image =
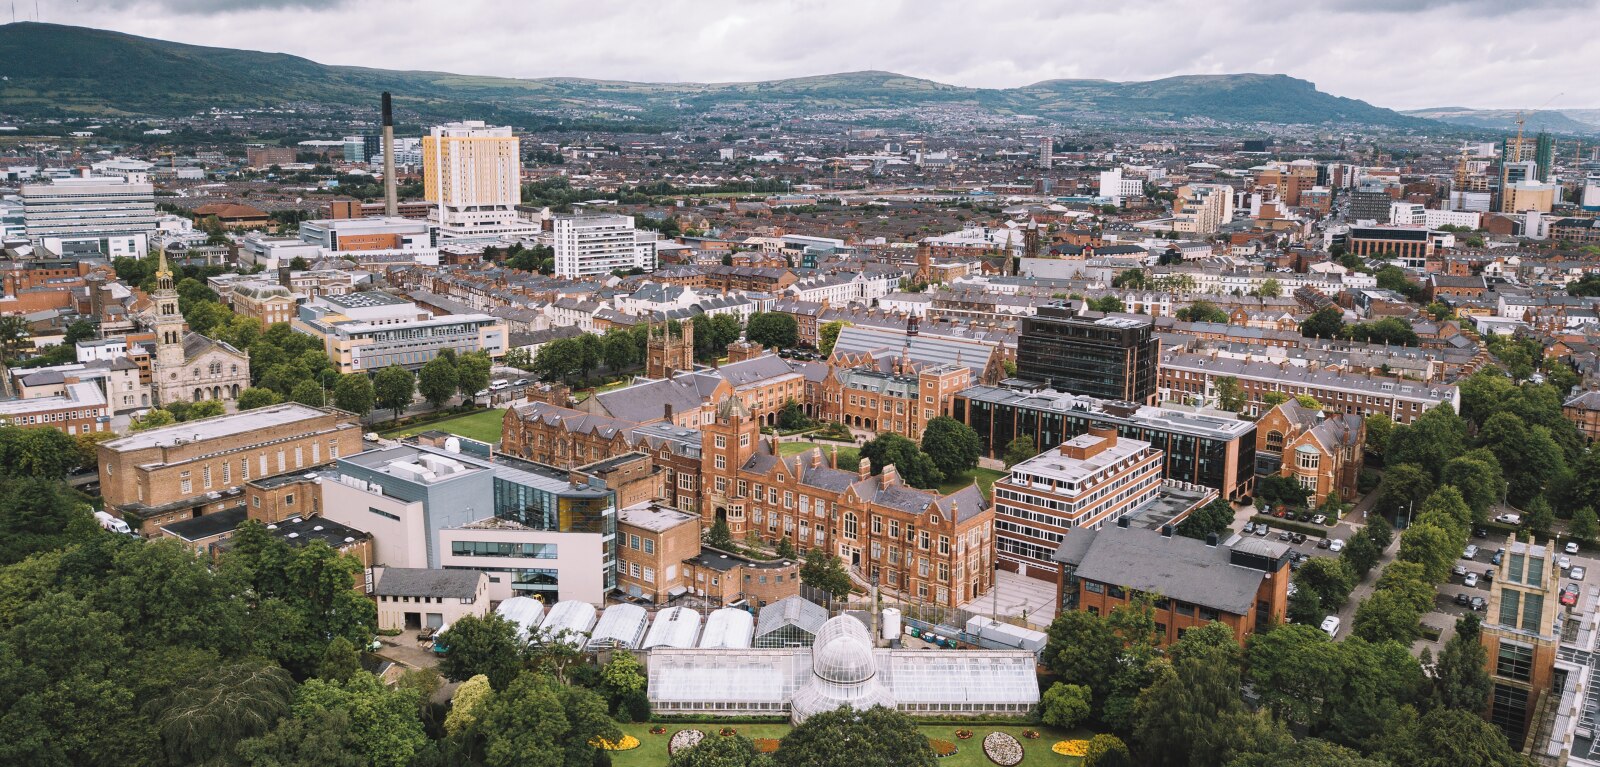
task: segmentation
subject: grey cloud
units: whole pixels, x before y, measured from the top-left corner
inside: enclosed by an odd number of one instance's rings
[[[133,3],[120,0],[78,0],[78,5],[106,10],[118,10],[154,14],[166,13],[185,16],[202,15],[223,15],[241,12],[292,10],[296,12],[330,10],[347,4],[347,0],[137,0]]]

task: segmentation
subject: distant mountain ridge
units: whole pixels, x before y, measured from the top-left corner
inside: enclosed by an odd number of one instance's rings
[[[801,109],[812,111],[962,107],[999,115],[1030,116],[1066,122],[1110,121],[1323,124],[1426,128],[1428,122],[1360,101],[1322,93],[1310,82],[1278,74],[1182,75],[1153,81],[1053,80],[1011,89],[966,88],[889,72],[871,71],[737,83],[639,83],[573,78],[518,79],[324,65],[297,56],[182,44],[90,28],[23,22],[0,26],[0,111],[17,114],[71,113],[170,116],[205,110],[268,107],[298,102],[331,105],[371,105],[380,90],[391,90],[401,104],[428,115],[505,119],[553,110],[584,112],[618,123],[663,126],[719,106],[746,105],[774,111]]]
[[[1517,127],[1515,123],[1520,110],[1512,109],[1476,109],[1460,107],[1436,107],[1424,109],[1402,111],[1407,116],[1428,119],[1465,127],[1505,131],[1515,131]],[[1583,135],[1600,133],[1600,110],[1530,110],[1523,113],[1524,131],[1536,132],[1543,130],[1559,133]]]

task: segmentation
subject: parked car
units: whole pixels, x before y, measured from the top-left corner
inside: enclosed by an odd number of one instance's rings
[[[1567,584],[1560,590],[1559,600],[1560,604],[1566,606],[1575,606],[1579,593],[1578,587],[1574,584]]]
[[[513,386],[525,386],[530,383],[530,379],[524,378],[519,378],[514,382]]]
[[[1290,541],[1292,538],[1292,533],[1286,530],[1280,532],[1278,538],[1281,541]]]
[[[1248,535],[1253,533],[1255,529],[1255,524],[1251,522],[1247,522],[1244,526],[1242,530],[1242,535]]]
[[[1475,559],[1475,558],[1479,552],[1478,546],[1470,544],[1465,547],[1465,549],[1462,558],[1470,560]]]
[[[1292,534],[1291,538],[1294,544],[1299,544],[1306,542],[1307,538],[1306,534],[1297,532]]]
[[[1493,581],[1495,572],[1493,568],[1485,568],[1482,578],[1484,583],[1489,583]]]
[[[1501,564],[1504,554],[1504,547],[1498,549],[1492,558],[1492,564],[1497,565]]]
[[[1263,523],[1257,526],[1255,533],[1258,536],[1263,537],[1267,535],[1270,530],[1269,526]]]
[[[1481,539],[1484,539],[1488,537],[1488,531],[1484,528],[1479,527],[1474,530],[1474,537]]]
[[[1563,555],[1558,557],[1557,563],[1560,570],[1564,572],[1569,569],[1572,565],[1571,559],[1567,556]]]
[[[1452,574],[1458,577],[1463,577],[1469,572],[1465,564],[1458,564],[1453,567]]]
[[[1325,616],[1320,629],[1327,633],[1330,637],[1337,638],[1341,625],[1341,621],[1339,617],[1334,615]]]
[[[1586,569],[1582,566],[1572,566],[1568,572],[1568,577],[1575,581],[1583,581],[1586,574]]]
[[[363,435],[364,441],[369,442],[378,442],[380,438],[378,434],[374,432],[368,432]]]
[[[1503,513],[1495,517],[1495,521],[1505,524],[1514,525],[1520,525],[1521,523],[1520,514],[1512,513]]]
[[[1575,541],[1569,541],[1565,546],[1565,552],[1570,555],[1578,554],[1580,550],[1579,544]]]
[[[1464,586],[1471,588],[1477,587],[1479,582],[1479,576],[1475,573],[1467,573],[1464,578],[1463,583]]]
[[[1324,525],[1328,518],[1324,515],[1319,514],[1312,517],[1312,522],[1319,525]]]
[[[1471,603],[1471,598],[1468,594],[1464,593],[1458,593],[1455,598],[1455,602],[1457,605],[1470,607]]]
[[[1315,546],[1320,549],[1327,549],[1330,545],[1330,539],[1326,538],[1321,538]]]
[[[1475,596],[1471,598],[1470,606],[1473,611],[1485,612],[1487,607],[1487,602],[1482,596]]]
[[[1345,546],[1345,542],[1341,539],[1332,539],[1329,543],[1329,550],[1334,553],[1340,553]]]

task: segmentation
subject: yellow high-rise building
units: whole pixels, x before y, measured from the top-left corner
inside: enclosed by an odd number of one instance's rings
[[[533,227],[518,221],[515,208],[520,202],[520,143],[509,126],[489,126],[480,121],[465,121],[436,126],[422,139],[425,199],[434,206],[429,217],[439,225],[441,235],[448,237],[494,236],[529,232]]]
[[[1555,185],[1530,181],[1513,183],[1506,186],[1502,193],[1502,213],[1525,213],[1531,211],[1542,213],[1550,213],[1557,199]]]

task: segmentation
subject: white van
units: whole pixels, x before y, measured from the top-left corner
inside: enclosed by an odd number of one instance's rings
[[[94,515],[98,523],[102,528],[112,532],[132,536],[134,534],[127,522],[124,520],[104,511],[96,511]]]
[[[1325,617],[1320,628],[1332,638],[1337,638],[1339,632],[1341,627],[1341,621],[1338,616],[1330,615]]]

